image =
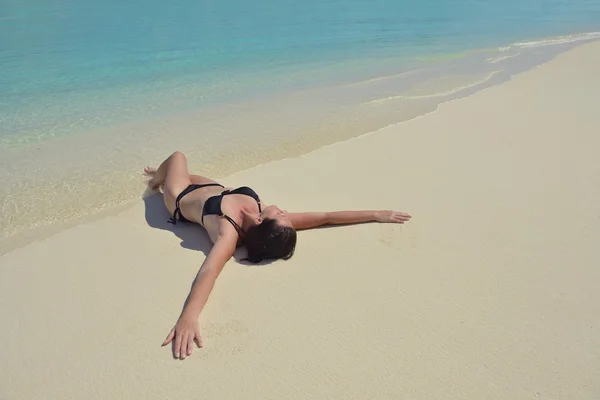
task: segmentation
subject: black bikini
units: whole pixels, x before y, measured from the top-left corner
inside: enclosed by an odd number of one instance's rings
[[[225,190],[219,195],[212,196],[205,201],[202,211],[202,224],[204,225],[203,220],[205,215],[216,215],[225,217],[236,229],[238,233],[243,234],[242,228],[231,218],[223,213],[221,209],[221,203],[224,195],[241,194],[249,196],[256,200],[260,212],[262,211],[259,197],[255,191],[247,186],[243,186],[232,190]],[[176,201],[176,208],[171,219],[167,222],[174,224],[177,222],[177,215],[180,221],[189,222],[182,214],[180,207],[180,201],[184,196],[193,191],[200,188],[212,186],[219,186],[223,188],[225,186],[215,183],[211,183],[207,184],[202,184],[190,185],[177,196]]]

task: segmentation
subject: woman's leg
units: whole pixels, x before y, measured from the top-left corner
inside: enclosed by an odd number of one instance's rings
[[[163,195],[166,206],[170,213],[174,212],[176,199],[179,194],[192,183],[187,166],[187,160],[185,156],[182,152],[175,152],[164,161],[156,170],[148,166],[144,170],[147,175],[153,178],[147,183],[151,188],[155,190],[163,186]]]

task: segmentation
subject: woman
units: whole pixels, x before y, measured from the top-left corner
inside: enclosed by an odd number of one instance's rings
[[[392,211],[349,211],[331,212],[289,213],[272,204],[268,206],[262,203],[258,195],[249,187],[228,189],[208,178],[189,174],[185,154],[176,151],[156,169],[147,166],[144,171],[151,178],[147,184],[154,190],[163,187],[165,205],[172,215],[170,222],[175,224],[179,221],[196,222],[205,228],[213,244],[212,248],[200,269],[187,299],[186,304],[179,319],[162,344],[166,345],[174,341],[174,356],[183,359],[192,354],[194,341],[198,347],[203,347],[199,331],[198,319],[218,276],[225,264],[232,257],[237,245],[244,244],[248,251],[247,260],[255,263],[267,259],[289,259],[294,253],[296,242],[296,231],[324,225],[359,223],[372,221],[394,223],[403,223],[411,218],[409,214]]]

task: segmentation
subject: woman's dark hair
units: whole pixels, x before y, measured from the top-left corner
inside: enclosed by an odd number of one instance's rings
[[[248,256],[244,259],[251,262],[256,263],[266,259],[282,259],[287,260],[294,254],[297,238],[296,230],[292,227],[279,225],[275,219],[264,219],[261,223],[248,229],[244,236],[243,241],[248,251]]]

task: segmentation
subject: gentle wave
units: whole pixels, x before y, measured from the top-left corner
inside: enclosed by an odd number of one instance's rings
[[[574,34],[532,41],[520,42],[513,43],[507,46],[500,47],[498,50],[501,51],[508,51],[514,48],[526,48],[541,47],[553,45],[566,44],[589,40],[600,39],[600,32],[587,32],[589,33]]]
[[[511,58],[517,57],[522,54],[520,53],[516,53],[514,54],[506,55],[498,57],[491,57],[486,59],[487,62],[494,64]]]
[[[387,75],[380,76],[359,81],[348,84],[345,86],[356,86],[361,85],[370,84],[383,81],[395,79],[408,76],[419,71],[417,70],[410,70],[412,71],[407,71],[395,74]]]
[[[493,77],[499,73],[504,71],[498,70],[492,72],[481,79],[470,83],[465,85],[458,86],[449,90],[430,94],[418,95],[399,95],[393,96],[377,99],[362,103],[364,105],[382,104],[389,101],[402,99],[407,100],[412,100],[432,98],[443,97],[451,95],[459,92],[482,84],[488,81]]]

